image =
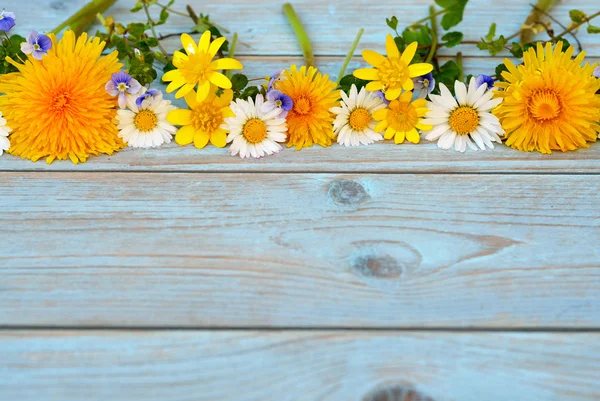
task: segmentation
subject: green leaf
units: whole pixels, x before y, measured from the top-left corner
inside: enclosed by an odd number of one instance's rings
[[[397,28],[398,24],[398,20],[396,16],[392,16],[391,19],[386,18],[386,22],[389,27],[393,30],[395,31]]]
[[[165,24],[169,16],[169,14],[166,9],[167,8],[163,8],[159,16],[159,20],[156,24],[156,25],[160,25]]]
[[[563,51],[571,46],[570,42],[567,39],[563,38],[559,38],[553,42],[555,43],[562,42],[562,47]]]
[[[579,10],[575,9],[569,11],[569,15],[571,19],[574,23],[582,23],[587,17],[585,13]]]
[[[147,28],[146,24],[144,23],[131,23],[127,25],[127,32],[132,36],[135,38],[139,38],[143,35]]]
[[[587,32],[591,34],[599,34],[600,32],[600,27],[589,24],[587,27]]]
[[[491,25],[487,35],[485,36],[485,40],[489,42],[493,40],[495,36],[496,32],[496,23],[492,23],[492,25]]]
[[[438,83],[442,83],[448,87],[452,92],[454,87],[454,83],[459,77],[461,73],[461,69],[455,61],[449,59],[445,64],[441,66],[439,72],[435,73],[434,71],[434,77]],[[436,89],[437,92],[439,89]]]
[[[447,10],[441,21],[441,25],[446,31],[453,27],[457,25],[461,22],[463,18],[464,10],[468,0],[455,0],[452,5],[448,7],[443,7]],[[438,2],[438,4],[447,2],[447,0],[442,1]]]
[[[513,56],[517,58],[522,58],[523,56],[523,49],[519,43],[517,42],[513,42],[511,47],[510,51]]]
[[[135,13],[143,9],[143,1],[145,0],[138,0],[135,5],[130,11],[130,12]]]
[[[345,76],[340,80],[339,85],[341,90],[348,94],[352,85],[356,85],[356,86],[359,91],[365,86],[369,83],[366,81],[359,79],[355,77],[351,74]]]
[[[506,68],[505,64],[499,64],[495,69],[496,80],[499,81],[505,81],[505,80],[502,76],[502,72],[507,71],[508,71],[507,66]]]
[[[233,75],[231,79],[232,86],[232,90],[237,91],[242,91],[247,85],[249,81],[247,77],[245,75],[241,74],[237,74]]]
[[[463,33],[459,32],[449,32],[444,35],[443,35],[441,39],[446,42],[445,46],[449,48],[456,46],[460,44],[463,38]]]
[[[255,86],[249,86],[244,90],[238,98],[245,100],[249,98],[253,98],[254,99],[257,95],[261,93],[261,89]]]
[[[486,42],[482,37],[482,41],[477,44],[477,47],[481,50],[488,50],[491,56],[495,56],[498,53],[503,50],[507,42],[502,34],[499,38],[490,42]]]

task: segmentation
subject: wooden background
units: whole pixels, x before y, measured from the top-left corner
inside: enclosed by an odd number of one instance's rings
[[[437,149],[434,144],[396,146],[386,142],[368,147],[292,150],[262,160],[240,161],[221,149],[166,146],[156,150],[126,150],[112,157],[101,156],[75,167],[69,162],[33,163],[5,155],[0,158],[0,193],[2,241],[0,252],[0,397],[3,401],[130,400],[327,401],[478,400],[600,400],[600,161],[600,144],[579,152],[547,156],[520,153],[506,148],[462,154]],[[430,1],[394,2],[302,0],[293,3],[312,38],[319,68],[335,76],[358,28],[366,28],[357,55],[365,48],[383,51],[387,17],[396,14],[403,26],[426,15]],[[241,36],[238,51],[250,77],[261,77],[301,59],[294,37],[281,12],[281,2],[237,0],[195,2],[194,7]],[[516,31],[529,11],[528,0],[474,0],[467,6],[466,19],[460,27],[468,39],[477,40],[494,21],[506,35]],[[17,33],[51,29],[84,4],[78,0],[8,1],[2,5],[17,14]],[[501,59],[485,57],[471,45],[462,49],[469,73],[491,73]],[[590,0],[573,0],[556,7],[553,14],[566,23],[569,8],[594,13],[599,6]],[[581,32],[581,41],[592,56],[600,57],[600,40]],[[159,29],[164,34],[188,29],[185,17],[172,16],[170,24]],[[134,0],[119,0],[109,14],[125,18]],[[349,68],[362,65],[356,56]]]

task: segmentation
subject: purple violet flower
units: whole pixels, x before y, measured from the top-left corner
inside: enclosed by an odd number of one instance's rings
[[[416,91],[419,90],[418,98],[424,98],[428,97],[430,93],[434,90],[436,82],[431,72],[427,74],[413,79]]]
[[[487,85],[487,87],[486,91],[492,89],[494,85],[494,79],[489,76],[481,74],[476,77],[477,88],[478,87],[485,84]]]
[[[280,80],[282,73],[283,75],[284,70],[282,69],[278,71],[270,78],[270,80],[268,86],[268,92],[272,90],[273,88],[273,84],[279,80]]]
[[[42,58],[52,47],[52,42],[50,38],[44,34],[40,35],[35,31],[31,31],[27,37],[26,42],[21,43],[21,51],[25,54],[30,55],[37,60],[42,60]]]
[[[118,103],[120,108],[123,109],[127,106],[127,94],[136,95],[142,87],[140,83],[128,74],[122,71],[113,74],[110,81],[108,81],[105,87],[106,91],[112,96],[118,96]]]
[[[379,90],[380,91],[373,92],[376,96],[380,98],[386,105],[389,105],[390,103],[390,101],[386,99],[385,94],[383,91]]]
[[[271,90],[266,94],[267,101],[263,105],[265,113],[276,108],[280,109],[279,118],[286,118],[288,113],[293,107],[293,100],[288,96],[284,94],[278,90]]]
[[[593,72],[593,76],[597,78],[600,78],[600,66],[599,66],[595,68]]]
[[[138,108],[142,108],[143,104],[144,101],[149,98],[153,98],[157,96],[162,95],[162,92],[158,90],[154,89],[148,89],[146,92],[139,96],[136,100],[136,104]]]
[[[0,14],[0,31],[8,32],[9,31],[15,26],[15,23],[16,17],[14,13],[5,11],[3,10]]]

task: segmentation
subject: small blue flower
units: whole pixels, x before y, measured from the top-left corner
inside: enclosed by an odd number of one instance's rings
[[[600,66],[599,66],[594,69],[593,74],[596,78],[600,78]]]
[[[138,108],[142,108],[143,103],[146,99],[151,98],[158,97],[156,96],[162,95],[162,92],[158,90],[154,89],[148,89],[148,90],[136,99],[136,104]]]
[[[278,71],[270,78],[270,80],[268,86],[268,92],[272,90],[273,88],[274,83],[280,80],[282,73],[283,75],[284,70],[282,69]]]
[[[15,26],[15,23],[16,17],[14,13],[5,11],[3,10],[0,14],[0,31],[8,32],[9,31]]]
[[[415,91],[419,91],[418,98],[426,98],[434,90],[436,82],[431,72],[427,74],[413,79],[414,84],[415,88]]]
[[[137,95],[142,87],[140,83],[128,74],[122,71],[113,74],[110,81],[108,81],[105,87],[106,91],[112,96],[118,96],[118,103],[120,108],[123,109],[127,106],[127,94]]]
[[[390,103],[390,101],[386,99],[385,94],[384,92],[380,90],[380,91],[373,92],[376,96],[380,98],[386,105],[389,105]]]
[[[284,94],[278,90],[271,90],[266,94],[267,101],[265,104],[265,109],[271,109],[277,108],[281,110],[278,118],[286,118],[288,113],[293,107],[293,100],[288,96]]]
[[[494,85],[494,79],[489,76],[481,74],[476,77],[477,88],[478,87],[485,84],[487,85],[487,87],[486,91],[492,89]]]
[[[26,42],[21,43],[21,51],[25,54],[30,55],[34,58],[38,60],[42,60],[42,58],[52,47],[52,41],[48,36],[39,34],[35,31],[31,31],[27,37]]]

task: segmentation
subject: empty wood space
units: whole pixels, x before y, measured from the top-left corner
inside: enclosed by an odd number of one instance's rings
[[[409,401],[599,400],[600,391],[600,143],[574,153],[526,154],[499,145],[495,150],[460,153],[438,149],[435,144],[398,145],[388,142],[366,147],[288,150],[262,160],[243,160],[210,146],[203,150],[173,144],[149,150],[126,149],[112,156],[91,157],[85,164],[31,162],[6,155],[0,157],[0,221],[4,240],[0,253],[0,401],[165,401]],[[394,2],[301,0],[292,2],[313,40],[318,67],[335,78],[359,27],[366,31],[348,70],[364,66],[359,52],[367,48],[383,52],[387,17],[397,15],[402,26],[426,16],[431,1]],[[296,40],[281,11],[282,2],[178,0],[175,7],[182,10],[187,2],[241,37],[237,52],[249,77],[262,77],[302,60]],[[518,29],[529,11],[528,1],[471,0],[459,28],[469,40],[478,40],[495,21],[500,32],[510,35]],[[50,30],[82,6],[80,0],[37,0],[33,3],[10,1],[2,6],[18,15],[16,33]],[[507,54],[489,58],[472,46],[444,50],[448,59],[461,50],[468,73],[491,73]],[[572,0],[556,6],[552,14],[566,25],[570,8],[595,13],[599,6],[588,0]],[[591,61],[600,61],[600,35],[578,35]],[[173,14],[168,25],[157,28],[163,34],[187,31],[189,21]],[[133,20],[128,12],[136,0],[119,0],[107,15]],[[170,51],[180,47],[176,37],[165,44]]]

